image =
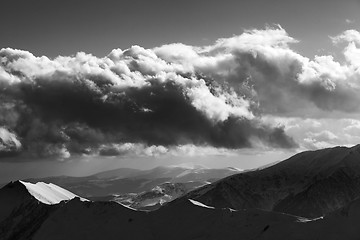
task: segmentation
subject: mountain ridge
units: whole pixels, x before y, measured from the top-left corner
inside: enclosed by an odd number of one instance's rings
[[[126,240],[140,239],[149,240],[165,240],[169,239],[180,240],[188,239],[209,240],[238,240],[239,236],[245,240],[261,239],[274,240],[334,240],[339,239],[356,240],[360,234],[360,229],[356,226],[360,219],[360,199],[353,201],[341,209],[331,213],[322,218],[312,219],[303,218],[283,213],[271,212],[258,209],[236,210],[225,208],[216,208],[191,199],[184,201],[178,201],[174,204],[169,204],[155,211],[148,212],[135,210],[113,202],[83,202],[78,198],[74,198],[68,201],[63,201],[54,205],[47,205],[41,202],[37,204],[22,204],[20,208],[12,213],[12,217],[21,220],[16,222],[11,219],[0,222],[0,238],[6,240],[14,239],[21,240],[55,240],[66,239],[70,240],[81,239],[95,240],[100,239],[114,240],[120,238]]]
[[[240,173],[227,177],[218,181],[195,190],[187,194],[183,198],[191,198],[212,206],[239,209],[257,208],[270,211],[274,210],[306,217],[319,217],[338,208],[360,196],[360,147],[358,145],[352,148],[342,147],[329,148],[320,150],[303,152],[295,155],[277,164],[262,169]],[[315,200],[306,204],[300,208],[300,204],[293,201],[299,201],[301,194],[303,199],[312,198]],[[322,205],[321,201],[329,203],[319,211],[318,206]],[[331,197],[332,193],[336,199],[331,204]],[[336,191],[330,187],[333,186],[338,186]],[[297,205],[299,209],[292,208],[293,205]],[[341,182],[349,183],[347,185]],[[296,198],[291,196],[299,196]]]

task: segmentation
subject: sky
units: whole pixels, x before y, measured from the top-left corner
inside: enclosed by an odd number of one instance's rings
[[[2,2],[0,29],[0,182],[21,178],[57,175],[84,175],[119,167],[129,167],[145,169],[161,165],[191,163],[214,167],[235,167],[248,169],[284,159],[300,151],[311,150],[340,145],[350,146],[360,143],[360,112],[358,91],[360,87],[360,1],[283,1],[211,1],[99,1],[13,0]]]

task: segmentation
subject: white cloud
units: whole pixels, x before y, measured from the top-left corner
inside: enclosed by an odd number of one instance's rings
[[[70,112],[51,114],[55,116],[35,116],[46,126],[45,119],[60,118],[52,123],[54,127],[40,127],[51,133],[47,134],[34,134],[46,148],[46,152],[67,157],[82,143],[77,142],[70,144],[76,137],[68,135],[64,138],[53,132],[61,132],[75,122],[91,126],[94,132],[101,132],[101,138],[95,140],[86,147],[93,148],[95,144],[105,154],[119,154],[131,152],[148,155],[167,154],[172,151],[168,146],[193,144],[201,147],[213,144],[216,148],[226,147],[230,148],[256,146],[295,146],[285,134],[290,134],[303,148],[314,148],[330,144],[352,144],[359,136],[354,136],[356,125],[346,125],[343,119],[334,120],[334,115],[349,119],[360,112],[360,94],[360,33],[355,30],[348,30],[337,36],[332,38],[334,44],[345,44],[344,50],[345,62],[338,62],[332,55],[316,56],[312,59],[302,56],[290,47],[298,41],[292,37],[279,25],[272,28],[247,30],[241,35],[220,39],[210,46],[192,46],[179,43],[170,44],[150,49],[134,46],[128,49],[115,49],[103,58],[80,52],[72,56],[62,56],[52,59],[45,56],[38,57],[26,51],[7,48],[0,50],[0,90],[6,99],[0,106],[1,113],[14,117],[12,121],[0,118],[1,122],[11,134],[19,134],[15,130],[25,112],[38,113],[45,109],[43,115],[52,108],[45,104],[57,102],[63,95],[81,103],[73,102],[62,110]],[[198,128],[203,125],[216,129],[208,135],[207,131],[197,132],[202,136],[196,136],[192,132],[195,128],[189,128],[166,121],[166,130],[174,134],[164,137],[148,129],[137,130],[139,125],[151,122],[148,126],[160,125],[158,118],[150,117],[158,113],[160,102],[167,113],[169,108],[165,105],[170,99],[179,107],[186,107],[189,113],[200,113],[206,121],[198,124],[191,116],[182,116]],[[121,124],[130,124],[133,132],[127,133],[122,127],[118,137],[105,133],[101,124],[108,124],[109,119],[114,119],[112,127],[130,113],[131,117]],[[99,116],[91,111],[91,107],[100,107],[117,111],[103,111],[110,116]],[[31,139],[29,131],[18,138],[18,143]],[[88,116],[79,116],[74,109],[87,109]],[[179,138],[180,141],[163,144],[173,138]],[[330,125],[332,124],[344,126],[345,131]],[[42,100],[38,99],[38,91],[43,91]],[[276,143],[272,145],[268,140],[274,138]],[[136,145],[123,145],[129,141]],[[48,135],[54,143],[48,143]],[[96,126],[95,119],[102,123]],[[184,130],[189,131],[185,134],[179,133]],[[283,125],[285,132],[281,130]],[[37,121],[33,120],[30,125]]]
[[[10,132],[7,128],[1,127],[0,128],[0,152],[15,152],[21,149],[22,146],[16,135],[12,132]]]
[[[356,30],[352,29],[344,31],[342,34],[341,34],[337,36],[331,38],[335,44],[337,44],[343,42],[354,42],[358,44],[360,44],[360,33]]]
[[[233,156],[237,155],[236,150],[231,150],[224,148],[218,148],[210,146],[198,146],[193,144],[189,144],[174,146],[169,146],[155,145],[147,146],[143,144],[139,143],[124,143],[118,144],[103,145],[98,149],[94,149],[92,154],[105,156],[116,157],[140,156],[151,157],[160,157],[181,156],[185,157],[208,156]]]
[[[350,146],[358,144],[360,139],[360,120],[349,118],[322,118],[318,119],[306,118],[289,118],[269,116],[265,116],[263,120],[272,126],[280,125],[284,126],[285,130],[299,145],[299,150],[316,149],[340,145],[343,146]]]

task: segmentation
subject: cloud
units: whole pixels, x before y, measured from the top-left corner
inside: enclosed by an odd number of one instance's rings
[[[297,146],[294,134],[290,138],[288,125],[271,125],[265,117],[302,118],[328,118],[335,112],[347,115],[359,112],[359,55],[360,32],[349,30],[331,39],[337,44],[346,43],[344,50],[345,63],[338,62],[331,56],[317,56],[313,59],[306,58],[290,48],[298,42],[279,26],[259,30],[248,30],[238,36],[220,39],[210,46],[191,46],[179,43],[165,45],[151,49],[134,46],[126,50],[114,49],[106,56],[101,58],[81,52],[71,56],[60,56],[56,58],[38,57],[26,51],[8,48],[0,50],[0,125],[16,136],[21,146],[21,156],[65,159],[75,154],[121,155],[130,151],[136,152],[140,148],[128,146],[143,146],[141,152],[156,155],[178,146],[192,146],[232,149],[266,146],[272,148],[293,148]]]
[[[286,135],[281,128],[270,128],[254,115],[251,109],[252,101],[231,88],[179,63],[169,62],[156,55],[155,51],[135,46],[123,51],[116,48],[105,58],[98,58],[89,54],[79,53],[70,57],[61,56],[52,60],[46,57],[37,57],[26,51],[11,49],[2,49],[0,53],[3,76],[1,80],[1,91],[3,98],[0,108],[4,114],[1,123],[16,133],[22,144],[22,156],[29,158],[51,158],[66,159],[72,154],[92,154],[96,152],[102,155],[120,155],[123,150],[115,147],[103,147],[111,145],[116,146],[125,143],[139,143],[147,146],[144,151],[151,155],[162,150],[168,146],[194,145],[233,148],[251,147],[256,140],[273,147],[288,148],[295,146],[294,141]],[[150,146],[161,146],[155,148]]]
[[[262,30],[249,30],[240,35],[229,38],[219,39],[214,45],[201,47],[191,47],[181,44],[172,44],[153,49],[159,56],[169,62],[180,65],[214,80],[218,83],[223,83],[231,87],[239,95],[244,96],[250,103],[250,109],[254,110],[253,106],[259,106],[258,110],[263,114],[290,116],[322,117],[331,115],[335,111],[350,113],[359,110],[359,98],[357,93],[359,86],[359,50],[356,43],[360,40],[358,31],[350,30],[338,36],[333,38],[334,43],[345,41],[348,45],[343,49],[347,62],[342,64],[334,60],[333,56],[316,56],[313,60],[303,56],[291,49],[291,45],[297,43],[295,39],[289,36],[285,30],[279,26]]]
[[[356,30],[352,29],[344,31],[342,34],[341,34],[337,36],[331,38],[335,44],[342,42],[357,42],[355,43],[360,44],[360,33]]]
[[[262,34],[260,39],[268,44],[256,44],[260,41],[256,31],[251,34],[244,40],[240,37],[222,40],[221,46],[238,46],[237,48],[233,47],[232,50],[237,62],[237,67],[233,69],[233,73],[228,75],[226,80],[235,87],[241,86],[245,82],[253,89],[254,95],[254,100],[258,102],[262,112],[268,114],[290,116],[300,116],[305,115],[310,116],[321,113],[325,115],[332,111],[337,111],[348,112],[359,111],[359,105],[357,104],[360,99],[356,93],[359,87],[359,81],[360,73],[357,67],[359,54],[354,42],[350,42],[346,48],[344,53],[347,58],[347,63],[343,65],[335,61],[332,56],[317,56],[312,60],[300,55],[289,48],[289,44],[294,43],[293,39],[287,36],[286,32],[282,29],[278,29],[277,31],[267,35]],[[274,37],[268,41],[266,38]],[[354,35],[351,39],[355,39]]]
[[[182,157],[211,156],[236,156],[238,150],[236,149],[221,148],[209,146],[199,146],[191,144],[180,145],[176,146],[170,146],[166,147],[161,145],[153,145],[149,146],[139,143],[123,143],[121,144],[105,144],[101,146],[98,150],[98,152],[94,152],[94,155],[106,156],[111,157],[127,157],[131,156],[154,157],[167,157],[172,156]]]
[[[19,151],[20,151],[22,146],[20,142],[15,134],[11,132],[7,129],[3,127],[0,127],[0,157],[4,157],[13,156],[17,155]]]
[[[305,147],[309,149],[316,149],[325,148],[333,146],[338,143],[338,136],[337,136],[333,133],[327,130],[325,130],[316,133],[310,132],[307,133],[308,136],[304,139]]]
[[[143,144],[137,143],[123,143],[121,144],[114,144],[104,145],[100,146],[99,151],[97,154],[101,156],[127,156],[131,155],[138,156],[146,156],[155,157],[167,154],[170,150],[168,148],[161,145],[156,146],[156,145],[147,146]]]
[[[352,146],[358,144],[360,140],[360,122],[358,119],[350,118],[323,118],[315,119],[311,118],[289,117],[280,117],[268,116],[263,118],[266,123],[272,126],[276,126],[281,124],[288,135],[294,138],[294,139],[299,145],[299,150],[306,150],[337,146]]]

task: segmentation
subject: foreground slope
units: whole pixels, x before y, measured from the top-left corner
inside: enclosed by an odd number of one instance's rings
[[[12,182],[0,189],[0,239],[18,239],[20,236],[24,239],[30,239],[34,233],[51,213],[58,208],[59,204],[64,201],[68,201],[78,196],[68,191],[53,184],[48,184],[41,182],[34,184],[22,181],[15,181],[17,182]],[[81,198],[81,201],[86,201],[86,199]]]
[[[241,211],[232,211],[228,209],[215,209],[198,204],[194,201],[187,201],[180,204],[162,208],[156,211],[148,212],[136,211],[112,202],[95,202],[83,203],[74,199],[52,214],[42,225],[34,236],[34,240],[63,239],[146,239],[172,239],[176,240],[197,239],[225,239],[251,239],[261,235],[263,231],[267,229],[269,224],[283,224],[297,221],[296,217],[275,213],[270,213],[259,210]]]
[[[14,181],[16,182],[11,182],[5,186],[0,190],[0,222],[4,219],[16,208],[25,203],[30,202],[40,202],[49,205],[60,203],[62,201],[70,200],[78,196],[69,191],[58,186],[54,184],[48,184],[41,182],[34,184],[28,182],[22,181]],[[83,201],[87,199],[81,198]]]
[[[176,201],[157,210],[149,212],[135,210],[114,202],[99,202],[83,201],[78,197],[55,204],[48,204],[38,200],[31,195],[29,200],[21,194],[30,195],[26,187],[21,182],[11,183],[11,189],[1,189],[0,193],[7,191],[17,197],[25,201],[12,210],[5,220],[0,221],[0,239],[7,240],[13,239],[22,240],[56,240],[65,239],[69,240],[84,239],[92,240],[99,239],[105,239],[109,240],[116,239],[130,240],[134,239],[153,240],[188,240],[192,239],[203,240],[237,240],[241,239],[246,240],[260,239],[275,240],[327,240],[344,239],[351,240],[359,239],[360,233],[358,226],[360,219],[360,200],[354,200],[344,207],[321,218],[312,220],[291,215],[257,209],[237,210],[226,208],[216,208],[191,199],[184,201]],[[0,202],[5,204],[4,195],[0,195]]]
[[[10,215],[10,214],[14,209],[22,204],[22,203],[27,202],[34,199],[32,195],[28,192],[25,186],[18,181],[16,182],[12,182],[3,187],[0,191],[0,222]]]
[[[311,221],[303,220],[299,222],[293,222],[286,224],[283,226],[275,225],[271,228],[259,238],[257,239],[286,239],[309,240],[321,239],[328,240],[338,240],[342,239],[351,240],[355,240],[360,238],[360,229],[358,226],[360,219],[360,200],[358,199],[352,201],[343,207],[321,218]]]
[[[318,217],[342,207],[360,196],[360,147],[356,146],[351,148],[342,147],[338,147],[314,151],[303,152],[277,164],[264,169],[252,171],[236,174],[200,188],[193,191],[183,197],[184,200],[191,198],[212,206],[219,207],[226,207],[236,209],[245,209],[256,208],[265,210],[282,212],[305,217]]]

